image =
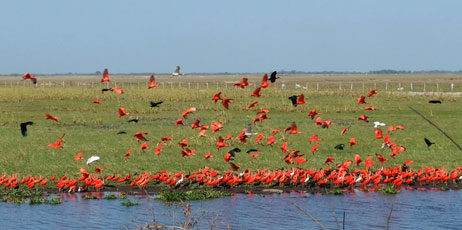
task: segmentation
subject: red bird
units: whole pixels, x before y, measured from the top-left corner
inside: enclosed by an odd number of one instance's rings
[[[148,86],[148,90],[149,89],[159,86],[159,84],[156,84],[155,81],[155,76],[153,75],[151,75]]]
[[[366,97],[362,96],[358,98],[357,101],[358,104],[365,104],[366,102],[365,103],[365,98]]]
[[[349,142],[349,145],[350,147],[357,144],[355,138],[356,137],[352,137]]]
[[[376,108],[371,106],[367,106],[366,105],[365,110],[367,110],[371,111],[376,110]]]
[[[371,156],[368,156],[365,161],[365,167],[367,171],[370,167],[371,166],[376,164],[376,162],[372,162],[371,160]]]
[[[215,157],[211,155],[210,152],[207,152],[204,156],[204,157],[202,158],[207,159]]]
[[[199,128],[200,126],[199,122],[200,124],[200,120],[196,120],[192,125],[192,127],[191,125],[192,129]]]
[[[225,108],[225,109],[229,109],[229,103],[232,103],[233,101],[233,99],[227,98],[223,98],[221,102],[222,104]]]
[[[160,151],[162,151],[161,147],[166,144],[164,143],[166,142],[161,142],[156,148],[154,152],[155,155],[159,155]]]
[[[316,135],[314,135],[310,137],[309,140],[310,142],[315,141],[322,141],[322,139],[321,139]]]
[[[374,132],[376,136],[375,135],[375,139],[382,139],[383,138],[383,134],[382,130],[377,128]]]
[[[273,133],[271,134],[278,133],[282,130],[277,129],[274,129],[270,132]]]
[[[179,120],[178,118],[175,122],[175,126],[182,125],[184,126],[187,125],[183,123],[183,119],[181,117]]]
[[[321,117],[317,117],[317,119],[315,121],[315,125],[322,125],[322,118]]]
[[[110,81],[108,69],[106,68],[103,73],[103,78],[102,76],[101,82],[108,82]]]
[[[118,87],[113,87],[115,88],[111,88],[111,91],[114,91],[118,93],[119,94],[123,94],[124,93],[123,89]]]
[[[149,134],[146,132],[142,133],[144,132],[138,132],[134,134],[134,138],[135,136],[138,142],[141,141],[149,141],[143,136]]]
[[[241,88],[246,88],[244,87],[249,85],[248,80],[248,78],[242,78],[242,81],[234,84],[234,86],[237,86]]]
[[[257,137],[255,140],[256,143],[260,142],[262,139],[264,133],[262,131]]]
[[[387,159],[382,156],[383,155],[377,154],[376,155],[378,159],[381,163],[382,165]]]
[[[103,169],[102,165],[101,167],[100,165],[99,167],[95,169],[95,173],[98,173],[102,171]]]
[[[145,141],[145,143],[143,143],[140,147],[141,150],[148,149],[149,149],[148,145]]]
[[[346,127],[348,128],[344,128],[340,133],[340,135],[344,135],[349,129],[351,127]]]
[[[371,90],[368,94],[368,97],[370,97],[374,95],[375,94],[377,94],[377,90],[373,89],[375,90]]]
[[[356,155],[355,153],[354,158],[356,165],[359,165],[362,161],[359,155],[357,153]]]
[[[368,117],[365,115],[360,115],[362,116],[358,117],[358,120],[362,120],[366,122],[369,122]]]
[[[133,148],[130,148],[127,152],[124,157],[124,159],[127,159],[130,155],[131,157],[131,152]]]
[[[288,143],[289,142],[284,142],[282,146],[280,148],[282,151],[284,153],[288,151],[287,147]]]
[[[256,101],[252,103],[247,106],[247,109],[249,109],[256,106],[258,103],[258,101]]]
[[[100,100],[95,100],[91,103],[100,104],[101,104]]]
[[[311,109],[311,113],[310,111],[309,116],[311,117],[312,121],[316,115],[319,114],[316,110],[317,109],[313,109],[312,111]]]
[[[301,164],[306,162],[307,160],[306,159],[301,157],[302,156],[297,156],[296,159],[295,164]]]
[[[223,124],[220,122],[212,122],[211,125],[212,129],[212,133],[214,133],[218,131],[223,128]]]
[[[196,107],[191,107],[189,108],[182,113],[181,115],[185,118],[187,118],[187,115],[191,113],[196,111],[197,110]]]
[[[181,153],[183,157],[188,156],[195,155],[193,154],[197,151],[195,150],[191,150],[187,148],[187,149],[181,151]]]
[[[271,119],[265,114],[261,114],[261,115],[253,120],[253,124],[254,123],[268,119]]]
[[[229,163],[232,168],[233,171],[237,171],[240,167],[240,166],[235,164],[231,162]]]
[[[269,110],[267,109],[263,109],[258,111],[257,111],[256,115],[257,113],[257,115],[263,113],[269,113]]]
[[[412,161],[408,161],[404,162],[403,166],[407,166],[413,163],[415,161],[410,160]]]
[[[173,139],[169,137],[163,137],[162,136],[161,141],[170,141]]]
[[[48,121],[50,119],[56,121],[54,122],[58,122],[58,118],[49,114],[45,114],[45,117]]]
[[[122,107],[120,107],[118,111],[119,115],[119,118],[123,116],[127,115],[127,114],[124,108]]]
[[[74,160],[77,160],[75,161],[80,160],[82,159],[82,156],[84,152],[81,152],[77,154],[74,158]]]
[[[299,134],[303,132],[299,132],[297,129],[297,126],[295,122],[293,122],[291,126],[284,129],[284,132],[286,132],[290,130],[289,134]]]
[[[220,97],[221,93],[222,92],[219,92],[217,93],[213,96],[212,101],[214,101],[216,104],[217,101],[223,99]]]
[[[327,157],[326,162],[325,160],[325,164],[330,164],[328,163],[334,162],[334,158],[330,157]]]
[[[225,141],[220,135],[216,143],[216,145],[217,149],[221,149],[220,148],[228,146],[229,145],[224,142]]]
[[[275,143],[275,139],[274,141],[275,137],[273,135],[269,137],[267,143],[267,145],[271,145]]]
[[[300,104],[307,104],[310,102],[305,102],[304,99],[304,95],[302,94],[298,96],[297,101],[297,105]]]
[[[254,97],[259,97],[263,95],[260,94],[261,88],[262,87],[257,87],[259,88],[256,88],[251,96]]]
[[[37,84],[37,80],[36,77],[28,73],[26,73],[22,76],[22,80],[30,79],[31,80],[33,84]]]
[[[319,143],[316,143],[312,148],[310,151],[312,154],[315,154],[313,153],[319,149],[317,148],[319,145]]]
[[[265,88],[269,86],[268,80],[268,76],[269,75],[265,74],[264,75],[261,82],[261,86],[259,87],[264,88]]]
[[[57,142],[52,143],[46,146],[51,147],[55,147],[59,149],[61,148],[61,143],[63,140],[64,135],[62,136],[61,136]]]
[[[182,148],[189,146],[188,145],[188,140],[185,138],[180,142],[177,144]]]

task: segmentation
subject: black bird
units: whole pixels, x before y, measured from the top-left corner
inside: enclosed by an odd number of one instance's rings
[[[127,132],[125,131],[120,131],[116,134],[127,134]]]
[[[247,151],[245,152],[248,153],[248,154],[252,152],[256,152],[259,150],[255,149],[250,149]]]
[[[429,103],[436,104],[441,104],[443,103],[439,100],[429,100]]]
[[[27,127],[28,125],[32,125],[35,123],[31,121],[27,121],[29,122],[25,122],[20,124],[21,132],[24,137],[27,136]]]
[[[339,144],[334,147],[334,148],[338,150],[343,150],[345,145],[346,144]]]
[[[273,71],[275,72],[272,72],[269,79],[271,82],[271,83],[275,83],[276,79],[279,79],[279,77],[276,77],[277,73],[277,71]]]
[[[292,96],[291,96],[287,99],[291,100],[292,103],[294,107],[297,107],[297,100],[298,96],[294,95]]]
[[[129,123],[132,122],[138,123],[138,119],[132,119],[128,120]]]
[[[425,144],[426,142],[427,147],[429,147],[434,144],[436,143],[430,141],[429,139],[425,138],[424,137]]]
[[[237,148],[234,148],[228,152],[232,155],[231,156],[235,157],[235,153],[240,152],[241,152],[241,149]]]
[[[113,89],[111,88],[104,88],[101,90],[103,94],[105,92],[107,91],[111,91]]]
[[[162,101],[156,102],[150,101],[151,108],[152,107],[156,107],[164,102]]]

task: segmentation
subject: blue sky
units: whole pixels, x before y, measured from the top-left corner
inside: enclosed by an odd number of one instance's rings
[[[176,65],[181,65],[183,72],[269,72],[274,70],[331,71],[365,71],[381,69],[422,70],[462,70],[462,1],[390,0],[386,1],[366,0],[346,1],[342,0],[258,1],[239,0],[229,1],[120,1],[108,0],[54,1],[50,0],[32,1],[6,1],[0,4],[0,73],[22,73],[26,72],[41,73],[90,73],[107,68],[113,73],[146,72],[172,72]]]

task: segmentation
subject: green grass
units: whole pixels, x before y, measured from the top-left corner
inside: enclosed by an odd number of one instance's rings
[[[178,191],[174,190],[176,191],[164,191],[159,193],[159,194],[154,196],[155,200],[156,199],[167,201],[175,201],[196,200],[200,200],[217,198],[225,196],[231,196],[231,192],[225,192],[209,190],[194,190],[183,192],[185,191]]]
[[[456,140],[462,140],[462,105],[459,98],[444,97],[441,105],[428,104],[429,97],[392,94],[382,91],[366,100],[366,105],[357,105],[355,100],[362,95],[366,95],[369,89],[350,92],[350,90],[321,92],[292,89],[283,90],[272,88],[263,89],[261,98],[250,97],[255,87],[251,86],[245,89],[231,88],[190,90],[186,89],[155,88],[150,90],[133,88],[125,88],[125,94],[119,95],[112,92],[102,94],[99,88],[44,88],[24,87],[2,88],[0,94],[0,170],[9,174],[16,173],[20,176],[35,175],[49,176],[57,175],[80,176],[79,169],[85,167],[91,174],[99,165],[104,167],[99,177],[130,174],[135,175],[145,172],[157,172],[162,170],[191,172],[206,166],[226,172],[232,168],[222,160],[227,151],[235,147],[243,149],[235,158],[234,163],[241,166],[240,171],[247,168],[256,169],[268,168],[272,169],[297,167],[312,168],[326,167],[324,161],[329,155],[338,163],[353,159],[354,154],[359,154],[363,160],[369,155],[376,161],[375,154],[379,153],[386,157],[385,167],[397,165],[409,160],[413,160],[412,168],[437,167],[455,168],[461,165],[462,154],[448,139],[407,107],[411,105],[437,124]],[[215,145],[217,139],[231,134],[236,137],[247,124],[257,117],[256,110],[265,108],[271,110],[268,115],[271,119],[253,125],[254,132],[265,132],[262,143],[254,143],[255,137],[248,138],[248,143],[242,144],[234,138],[226,142],[230,145],[217,151]],[[407,148],[396,158],[389,157],[390,149],[381,150],[381,140],[374,140],[373,121],[380,121],[390,125],[404,125],[406,129],[393,132],[390,139]],[[288,165],[281,159],[284,155],[279,148],[285,140],[289,142],[288,149],[301,151],[309,161],[300,165]],[[208,125],[214,121],[220,121],[225,125],[222,130],[213,134],[210,129],[206,133],[207,137],[197,138],[199,130],[189,127],[197,119]],[[283,132],[275,134],[277,144],[267,147],[266,142],[272,129],[283,129],[289,126],[295,121],[302,134],[292,135]],[[324,120],[329,119],[335,122],[327,130],[315,125],[307,114],[313,109],[317,109]],[[223,97],[235,99],[228,111],[222,105],[211,101],[212,96],[220,90]],[[191,149],[198,150],[192,157],[182,157],[178,144],[183,138],[187,138]],[[185,122],[188,126],[174,127],[174,121],[181,117],[181,112],[192,106],[197,107],[197,111],[189,115]],[[142,151],[140,145],[132,135],[137,132],[148,132],[147,137],[149,149]],[[287,97],[305,93],[305,100],[311,103],[293,107]],[[152,153],[163,136],[172,137],[158,157]],[[309,152],[314,143],[309,143],[308,138],[315,134],[323,140],[314,154]],[[21,137],[19,123],[33,120],[34,125],[28,127],[29,136]],[[62,149],[50,148],[46,146],[56,140],[65,133]],[[254,147],[263,153],[254,158],[249,158],[245,151]],[[89,166],[84,163],[92,155],[100,156],[101,160]],[[117,109],[123,106],[129,114],[119,119]],[[44,118],[46,112],[61,119],[59,123]],[[159,108],[150,108],[149,103],[151,101],[165,101]],[[369,116],[370,124],[356,120],[362,114]],[[423,140],[424,136],[437,144],[427,148]],[[258,106],[249,110],[245,107],[253,101],[260,101]],[[358,144],[350,148],[347,141],[354,136]],[[334,146],[340,143],[347,145],[343,151],[335,150]],[[83,150],[83,160],[75,161],[74,156]],[[210,150],[214,158],[204,160],[203,155]],[[124,156],[129,148],[134,148],[129,158],[124,161]],[[350,125],[350,130],[343,136],[339,135],[340,131]],[[377,111],[363,111],[366,106],[375,106]],[[126,122],[132,118],[140,119],[137,124]],[[102,101],[101,105],[90,103],[96,99]],[[117,135],[123,129],[127,134]],[[381,168],[379,163],[372,168]],[[385,136],[387,128],[382,128]]]

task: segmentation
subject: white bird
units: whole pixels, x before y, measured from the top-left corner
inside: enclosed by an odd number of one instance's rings
[[[302,86],[297,83],[295,83],[295,88],[301,88]]]
[[[87,160],[86,164],[88,165],[96,161],[100,160],[100,157],[95,155],[94,155],[89,158]]]
[[[181,176],[181,179],[176,182],[175,185],[175,186],[179,186],[182,182],[183,184],[184,178],[183,173]]]
[[[310,176],[308,174],[306,178],[304,181],[304,183],[308,182],[310,178]]]
[[[245,129],[245,131],[244,135],[247,136],[257,135],[259,133],[253,133],[252,131],[251,124],[248,124]]]
[[[405,89],[402,87],[397,88],[398,91],[403,91]]]
[[[380,126],[384,127],[385,126],[387,125],[384,123],[380,123],[382,122],[375,121],[374,124],[374,128],[376,128]]]
[[[362,179],[362,174],[358,175],[360,176],[355,180],[355,183],[359,183]]]
[[[172,72],[172,76],[179,76],[180,74],[180,66],[176,66],[176,67],[173,73]]]

